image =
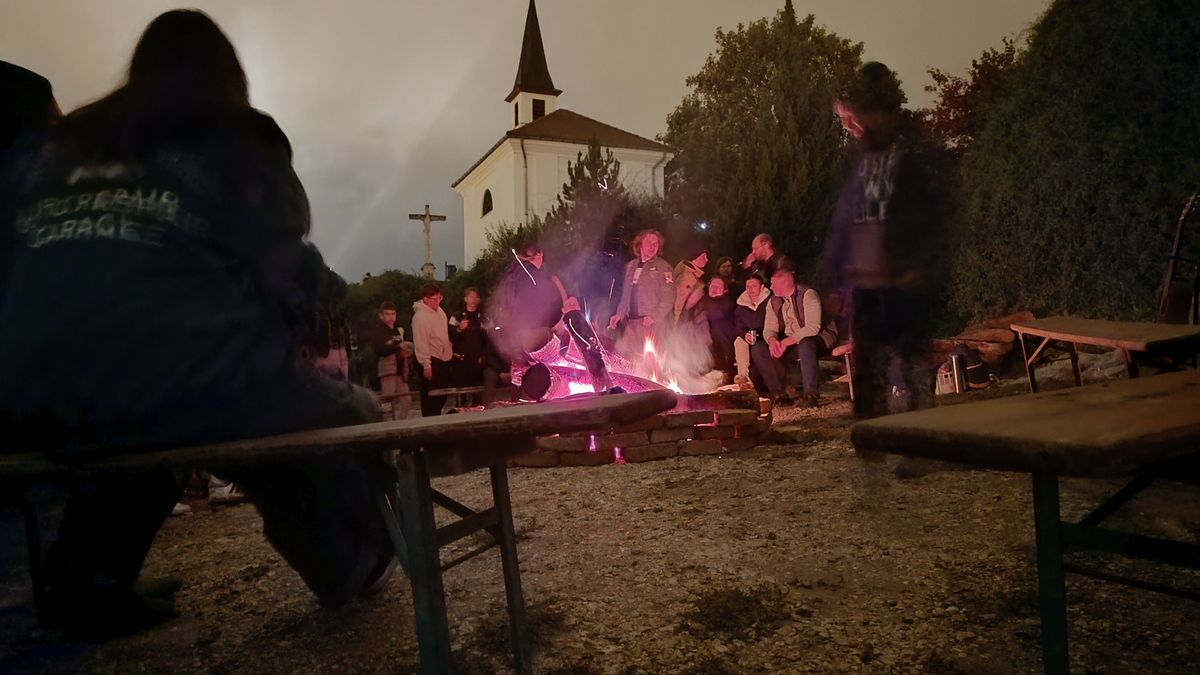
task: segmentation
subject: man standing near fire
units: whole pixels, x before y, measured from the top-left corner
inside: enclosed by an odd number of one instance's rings
[[[639,232],[633,239],[632,246],[635,258],[626,265],[621,298],[616,312],[610,320],[609,328],[616,331],[622,323],[624,328],[617,342],[617,352],[634,362],[641,362],[646,338],[660,342],[673,311],[675,299],[673,268],[659,254],[665,242],[661,233],[653,228]]]
[[[888,414],[893,397],[905,409],[929,406],[932,393],[932,370],[918,364],[929,348],[931,310],[945,264],[937,259],[938,243],[945,240],[946,202],[933,186],[935,150],[916,143],[906,128],[901,107],[905,99],[896,76],[884,65],[874,61],[863,66],[833,106],[844,130],[860,144],[850,178],[841,195],[826,244],[825,263],[833,287],[849,292],[851,307],[850,330],[854,348],[854,409],[860,418]],[[889,371],[900,376],[898,385],[888,376]]]

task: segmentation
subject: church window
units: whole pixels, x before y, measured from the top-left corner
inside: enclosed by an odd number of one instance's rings
[[[545,116],[545,100],[534,98],[532,104],[532,119],[535,120]]]
[[[489,188],[489,190],[485,190],[482,203],[482,211],[481,216],[485,216],[493,210],[493,200],[492,195]]]
[[[514,127],[519,124],[519,104],[514,101]]]

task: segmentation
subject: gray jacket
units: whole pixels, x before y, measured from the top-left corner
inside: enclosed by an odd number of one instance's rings
[[[649,316],[656,322],[664,322],[673,311],[675,299],[674,276],[672,267],[662,258],[656,256],[644,264],[637,283],[633,281],[639,260],[635,258],[626,264],[622,292],[616,315],[622,319],[631,318],[632,293],[637,292],[637,308],[639,316]]]

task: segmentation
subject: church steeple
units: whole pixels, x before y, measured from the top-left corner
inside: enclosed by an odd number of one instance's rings
[[[530,0],[526,21],[520,59],[513,89],[505,100],[510,103],[520,92],[557,96],[562,91],[555,88],[547,66],[535,2]]]

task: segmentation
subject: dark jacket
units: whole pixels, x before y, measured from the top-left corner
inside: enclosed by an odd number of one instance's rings
[[[403,373],[403,360],[410,354],[402,348],[402,343],[393,339],[397,337],[403,340],[403,330],[398,324],[389,327],[382,321],[377,321],[371,333],[371,344],[377,359],[377,376],[384,377]]]
[[[133,429],[175,411],[239,399],[260,384],[279,381],[297,367],[297,327],[312,304],[300,272],[309,215],[307,197],[291,166],[291,145],[270,117],[250,110],[160,120],[136,143],[97,163],[83,149],[92,131],[108,121],[93,108],[86,108],[53,127],[39,151],[16,157],[0,178],[0,242],[9,249],[8,290],[0,300],[0,408],[19,415],[49,412],[70,423],[84,420],[100,434],[115,428]]]
[[[480,364],[487,351],[487,335],[483,327],[484,317],[481,311],[469,311],[464,308],[453,314],[449,320],[449,333],[455,355],[460,356],[469,363]],[[466,328],[462,328],[463,322],[467,324]]]

